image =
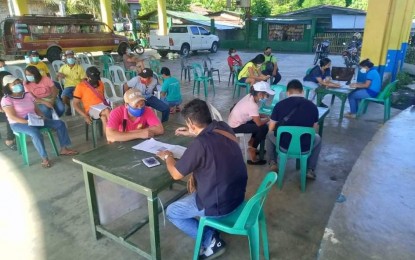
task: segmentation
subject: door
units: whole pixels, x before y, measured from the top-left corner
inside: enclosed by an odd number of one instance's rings
[[[206,29],[202,27],[198,27],[201,35],[201,48],[204,49],[210,49],[212,44],[210,37],[210,32],[206,30]]]
[[[202,41],[199,30],[197,26],[190,26],[191,33],[190,40],[191,40],[190,44],[191,46],[191,50],[197,50],[202,49]]]

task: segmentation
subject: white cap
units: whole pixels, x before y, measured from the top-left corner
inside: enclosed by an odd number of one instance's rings
[[[274,95],[275,93],[271,88],[270,90],[270,86],[267,82],[263,81],[262,81],[255,83],[253,86],[254,90],[256,91],[265,92],[269,94],[270,95]]]
[[[18,79],[18,78],[15,77],[11,75],[7,75],[3,77],[3,86],[5,86],[11,83],[12,83]]]

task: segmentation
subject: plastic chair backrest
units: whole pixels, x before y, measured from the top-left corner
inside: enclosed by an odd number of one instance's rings
[[[188,62],[188,58],[186,57],[181,57],[180,60],[181,64],[181,68],[183,69],[187,67],[188,66],[189,66]]]
[[[285,93],[287,89],[288,88],[284,85],[276,84],[278,85],[271,85],[270,88],[275,91],[275,92],[272,103],[272,107],[274,107],[280,100],[280,95],[282,92]]]
[[[281,126],[277,128],[276,146],[278,150],[281,151],[280,146],[280,140],[281,136],[283,133],[287,133],[291,135],[291,140],[288,149],[285,153],[292,157],[299,157],[306,154],[311,153],[312,148],[314,143],[315,133],[315,129],[312,127],[290,126]],[[311,148],[306,152],[307,151],[303,152],[301,150],[301,136],[303,136],[304,135],[310,135],[311,140],[310,144]]]
[[[108,54],[105,54],[101,56],[99,60],[103,64],[104,68],[104,69],[108,69],[109,67],[110,66],[115,64],[114,60],[112,56]]]
[[[88,56],[82,53],[78,53],[77,56],[77,57],[80,61],[80,64],[88,64],[92,65],[92,64]]]
[[[210,70],[212,69],[212,63],[211,59],[207,56],[202,60],[204,61],[202,61],[204,69],[209,71]]]
[[[211,111],[212,119],[219,121],[223,121],[223,118],[219,111],[211,104],[209,102],[209,107]]]
[[[265,177],[261,184],[254,195],[247,201],[244,207],[234,225],[233,228],[238,229],[246,229],[246,227],[252,226],[258,219],[260,213],[265,201],[269,191],[273,187],[277,180],[277,174],[274,172],[269,172]]]
[[[92,53],[90,52],[84,52],[83,54],[87,56],[92,63],[93,64],[95,64],[95,59]]]
[[[84,70],[85,71],[90,67],[95,66],[91,64],[87,64],[81,63],[83,64],[80,64]]]
[[[153,69],[153,72],[159,73],[161,69],[161,65],[160,61],[155,59],[151,59],[150,61],[149,59],[149,64],[152,71]]]
[[[203,70],[201,65],[197,63],[193,63],[192,66],[192,68],[194,76],[195,79],[199,78],[204,75]]]
[[[66,64],[62,61],[60,60],[56,60],[52,62],[52,66],[53,70],[55,73],[56,74],[58,73],[60,68],[64,65]]]
[[[384,100],[390,97],[391,93],[395,90],[398,80],[396,80],[390,83],[378,94],[377,99]]]
[[[124,69],[120,66],[116,65],[112,65],[110,66],[109,67],[109,71],[111,79],[116,85],[127,82],[127,78],[126,78]]]
[[[103,82],[104,86],[104,93],[106,98],[114,97],[118,97],[116,93],[114,85],[111,81],[110,79],[105,78],[101,77],[101,81]],[[108,90],[110,90],[110,93],[108,93]]]
[[[13,65],[7,65],[7,70],[14,76],[20,79],[25,80],[25,74],[24,69],[21,68],[21,67]]]

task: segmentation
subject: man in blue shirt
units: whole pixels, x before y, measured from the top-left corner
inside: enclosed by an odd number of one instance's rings
[[[157,155],[166,162],[167,169],[173,179],[178,180],[192,173],[196,184],[196,191],[168,206],[166,212],[167,218],[177,227],[192,238],[196,240],[198,229],[198,222],[197,217],[206,216],[213,216],[217,217],[226,215],[232,212],[240,206],[244,199],[247,182],[247,170],[240,147],[232,130],[225,122],[213,120],[206,102],[199,99],[194,99],[185,105],[181,113],[188,127],[181,127],[176,130],[176,135],[192,136],[196,139],[191,143],[183,155],[177,162],[170,151],[161,151]],[[205,228],[202,240],[202,249],[198,259],[204,259],[217,257],[224,252],[225,244],[220,238],[217,231],[211,228]]]
[[[276,146],[276,136],[274,132],[279,122],[288,115],[295,109],[294,113],[292,114],[284,125],[287,126],[295,126],[312,127],[316,130],[314,145],[310,156],[307,162],[307,179],[316,179],[315,169],[321,148],[321,137],[317,134],[318,130],[318,110],[316,105],[309,100],[305,99],[303,93],[303,87],[301,82],[297,80],[291,80],[287,86],[287,94],[288,98],[277,103],[272,112],[269,124],[269,132],[267,136],[266,143],[267,157],[271,170],[278,172]],[[304,152],[310,150],[310,136],[302,136],[301,141],[301,148]],[[287,134],[282,134],[280,142],[280,146],[284,149],[288,149],[291,137]]]
[[[160,96],[162,101],[169,105],[170,109],[170,113],[172,114],[180,111],[179,105],[182,103],[182,99],[180,87],[180,83],[176,78],[172,77],[170,71],[167,67],[163,67],[161,70],[161,74],[163,79],[163,82]]]

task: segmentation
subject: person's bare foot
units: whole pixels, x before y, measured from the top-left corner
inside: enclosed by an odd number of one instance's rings
[[[67,148],[62,148],[60,152],[60,155],[67,156],[77,155],[78,153],[77,151]]]
[[[42,159],[41,166],[44,168],[50,168],[51,166],[51,165],[50,161],[46,158],[47,159]]]

